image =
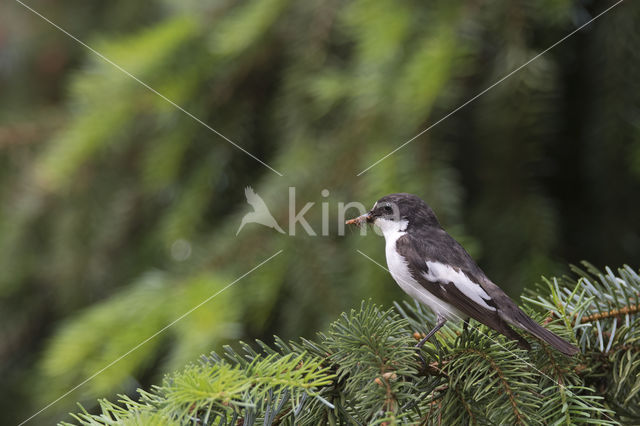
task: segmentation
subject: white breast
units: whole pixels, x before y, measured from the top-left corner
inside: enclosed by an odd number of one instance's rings
[[[387,263],[391,275],[398,284],[406,293],[419,302],[427,306],[436,314],[451,320],[459,320],[466,316],[459,311],[453,306],[438,298],[428,291],[423,288],[421,284],[417,282],[411,273],[406,260],[403,256],[399,254],[396,247],[396,243],[399,238],[407,233],[405,231],[407,225],[407,221],[394,221],[379,218],[374,222],[382,231],[385,238],[386,244],[385,250]]]

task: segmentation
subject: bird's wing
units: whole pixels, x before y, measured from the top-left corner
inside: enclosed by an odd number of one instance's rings
[[[493,296],[494,291],[489,292],[484,284],[484,279],[488,280],[462,247],[450,237],[450,241],[433,241],[425,242],[421,237],[413,237],[408,234],[397,240],[397,249],[406,260],[413,276],[423,288],[470,317],[517,341],[524,347],[529,347],[528,343],[520,335],[510,328],[501,316],[499,310],[502,306],[502,297],[497,301]],[[504,292],[494,285],[507,299],[508,297]],[[460,265],[460,268],[454,268],[449,265]],[[510,299],[511,304],[516,304]]]
[[[247,202],[253,207],[256,212],[260,213],[269,212],[268,208],[260,196],[255,193],[251,186],[247,186],[245,189],[245,194]]]
[[[415,259],[416,266],[424,270],[431,276],[436,276],[446,282],[450,276],[457,277],[460,285],[456,286],[471,298],[482,305],[484,300],[488,304],[501,310],[520,309],[517,305],[504,291],[490,280],[463,247],[452,237],[442,229],[431,231],[427,234],[417,234],[407,235],[405,243],[413,247],[412,253],[420,253],[426,258],[422,259]],[[431,265],[430,272],[425,270],[428,268],[427,261]],[[455,265],[455,268],[448,268],[444,265]]]
[[[512,325],[525,330],[546,342],[564,354],[571,356],[579,352],[578,348],[541,326],[525,314],[508,295],[488,278],[462,246],[442,229],[425,235],[412,236],[408,234],[398,239],[398,249],[404,255],[415,278],[427,290],[438,287],[437,296],[467,315],[512,339],[517,340],[522,347],[529,349],[531,345],[508,325]],[[458,265],[456,269],[448,265]],[[420,258],[417,253],[421,253]]]

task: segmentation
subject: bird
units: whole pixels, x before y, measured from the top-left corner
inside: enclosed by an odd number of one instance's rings
[[[497,285],[491,281],[464,248],[443,229],[433,211],[425,201],[415,195],[407,193],[395,193],[380,198],[368,212],[345,222],[357,225],[374,224],[381,230],[385,239],[385,253],[389,272],[398,285],[411,297],[432,310],[436,316],[436,324],[416,346],[418,350],[448,321],[464,321],[465,330],[470,317],[516,342],[522,348],[530,350],[532,345],[511,327],[516,327],[532,334],[567,356],[572,356],[579,352],[577,347],[544,328],[522,311],[514,301]]]
[[[241,223],[236,233],[237,236],[246,223],[257,223],[274,229],[281,233],[285,233],[271,214],[265,202],[259,195],[255,193],[251,186],[247,186],[245,189],[245,196],[248,204],[252,206],[254,211],[245,214],[241,221]]]

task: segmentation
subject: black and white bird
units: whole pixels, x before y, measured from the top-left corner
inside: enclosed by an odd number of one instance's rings
[[[429,307],[437,316],[436,325],[417,346],[419,348],[449,320],[467,320],[471,318],[518,342],[522,348],[529,349],[531,344],[509,326],[513,326],[527,331],[566,355],[572,356],[578,352],[578,348],[544,328],[524,313],[508,295],[488,278],[462,246],[443,229],[431,208],[419,197],[406,193],[386,195],[376,202],[370,211],[345,223],[360,225],[371,222],[381,229],[386,241],[386,257],[388,268],[393,278],[404,291],[417,301]]]

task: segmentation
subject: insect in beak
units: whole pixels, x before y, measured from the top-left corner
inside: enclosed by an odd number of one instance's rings
[[[362,215],[352,219],[348,220],[345,222],[348,226],[353,224],[358,225],[360,226],[364,224],[369,223],[372,221],[372,217],[370,213],[366,213]]]

